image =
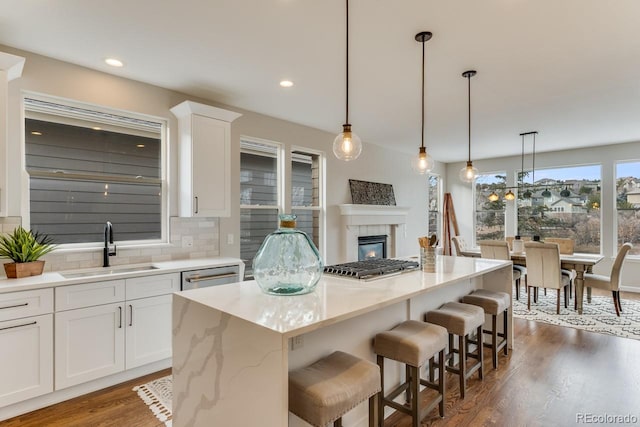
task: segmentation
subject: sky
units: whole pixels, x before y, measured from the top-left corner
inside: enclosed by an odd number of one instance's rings
[[[545,169],[535,169],[535,181],[546,178],[564,181],[574,179],[600,180],[601,176],[601,165],[590,165],[586,166]],[[623,163],[618,163],[616,173],[617,177],[631,177],[640,178],[640,162],[625,162]],[[477,180],[477,183],[488,183],[486,184],[501,182],[492,175],[482,176]],[[533,178],[529,176],[524,180],[527,182]]]

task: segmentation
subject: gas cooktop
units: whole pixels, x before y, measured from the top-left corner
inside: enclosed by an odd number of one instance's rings
[[[376,278],[380,278],[391,275],[411,271],[419,267],[419,263],[414,261],[395,259],[374,259],[334,265],[324,267],[324,273],[329,274],[357,279],[368,280]]]

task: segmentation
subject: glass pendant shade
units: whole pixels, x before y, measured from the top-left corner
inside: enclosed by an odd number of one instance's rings
[[[336,157],[341,160],[346,161],[354,160],[358,158],[362,151],[362,143],[360,138],[358,135],[351,131],[351,125],[347,124],[343,124],[343,132],[337,135],[333,143],[333,152]]]
[[[499,195],[493,191],[489,194],[488,199],[490,202],[494,202],[499,200]]]
[[[569,197],[571,193],[570,192],[568,189],[568,187],[565,187],[560,193],[561,196],[564,197]]]
[[[523,198],[526,199],[530,199],[532,197],[532,193],[531,191],[527,189],[523,194]]]
[[[418,174],[423,175],[429,172],[433,169],[434,165],[434,161],[432,157],[427,153],[425,147],[420,147],[418,155],[412,158],[411,165],[413,170]]]
[[[474,167],[471,161],[468,161],[465,167],[460,170],[459,175],[459,179],[463,182],[468,183],[473,183],[478,174],[478,169]]]
[[[296,215],[288,214],[280,216],[280,226],[278,230],[268,235],[262,244],[253,261],[253,276],[264,293],[276,295],[297,295],[312,292],[315,288],[323,273],[323,262],[316,247],[306,233],[296,229]]]
[[[515,199],[515,194],[510,190],[508,190],[504,197],[507,200],[511,201]]]
[[[551,197],[551,192],[547,189],[546,189],[540,194],[544,197],[547,198]]]

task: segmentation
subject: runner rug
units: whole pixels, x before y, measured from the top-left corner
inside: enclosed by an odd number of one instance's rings
[[[171,410],[172,406],[172,377],[169,375],[135,387],[133,389],[158,419],[168,427],[172,427],[172,414]]]
[[[626,338],[640,340],[640,301],[621,299],[622,311],[620,318],[616,316],[612,298],[607,296],[593,296],[591,304],[587,302],[585,297],[582,316],[573,309],[573,300],[569,300],[569,308],[564,308],[564,294],[561,295],[561,313],[556,315],[556,308],[557,294],[555,290],[548,290],[545,297],[541,288],[538,303],[531,302],[531,311],[527,310],[527,298],[526,293],[521,292],[520,301],[516,300],[514,291],[513,310],[514,317],[567,327],[579,329]]]

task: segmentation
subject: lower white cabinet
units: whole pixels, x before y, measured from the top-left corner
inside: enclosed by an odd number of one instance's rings
[[[5,406],[48,393],[53,391],[53,367],[51,362],[53,358],[53,314],[36,316],[0,322],[0,407]]]
[[[55,386],[57,390],[119,372],[125,369],[124,347],[125,337],[124,302],[59,312],[55,314]]]
[[[55,312],[55,389],[58,390],[171,357],[172,331],[172,296],[169,292],[178,291],[180,274],[176,273],[134,278],[124,280],[87,283],[56,288],[56,308],[68,310]],[[105,300],[111,304],[95,305]],[[82,309],[77,306],[85,304]]]
[[[172,347],[172,295],[168,294],[149,298],[127,301],[126,345],[125,368],[129,369],[171,357]]]

